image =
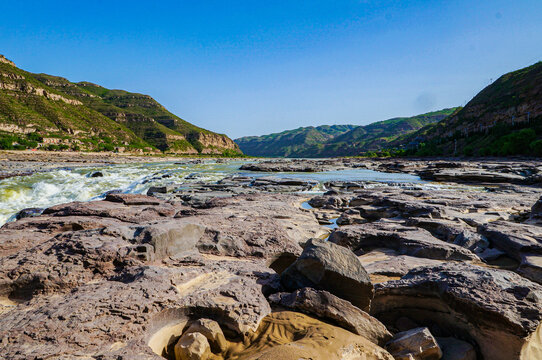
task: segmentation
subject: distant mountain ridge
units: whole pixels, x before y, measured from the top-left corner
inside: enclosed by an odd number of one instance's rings
[[[401,135],[415,131],[428,124],[438,122],[454,112],[457,108],[451,108],[410,117],[402,117],[376,122],[365,126],[347,125],[327,125],[315,127],[305,127],[267,135],[243,137],[234,140],[245,154],[255,156],[290,157],[320,157],[343,156],[353,156],[387,147],[388,143]]]
[[[185,154],[205,154],[240,153],[238,146],[225,135],[212,132],[194,125],[171,113],[150,96],[121,90],[112,90],[87,82],[73,83],[64,78],[45,74],[33,74],[17,68],[13,63],[0,54],[0,147],[32,147],[37,142],[41,146],[64,149],[68,148],[88,150],[132,150],[160,151]]]
[[[244,153],[253,156],[260,156],[281,157],[296,156],[312,145],[317,146],[345,133],[355,128],[355,125],[323,125],[318,127],[309,126],[261,136],[251,136],[239,138],[234,140],[240,147]]]

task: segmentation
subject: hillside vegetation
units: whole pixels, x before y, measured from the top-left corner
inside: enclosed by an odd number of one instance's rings
[[[438,123],[424,127],[415,132],[399,138],[389,146],[393,148],[402,148],[407,155],[451,155],[486,156],[531,155],[542,156],[542,61],[533,65],[504,75],[478,93],[466,106],[451,116]]]
[[[17,68],[12,62],[0,55],[0,148],[13,148],[18,149],[39,147],[51,150],[101,150],[162,152],[186,154],[238,154],[239,150],[236,144],[225,135],[212,132],[194,125],[171,113],[150,96],[121,90],[112,90],[87,82],[73,83],[64,78],[45,74],[33,74]]]
[[[451,108],[410,117],[401,117],[373,123],[365,126],[345,125],[320,126],[316,127],[305,127],[268,135],[244,137],[235,140],[243,152],[249,155],[258,156],[293,157],[320,157],[343,156],[354,156],[388,147],[389,143],[401,135],[412,132],[428,124],[438,122],[454,112],[457,108]]]

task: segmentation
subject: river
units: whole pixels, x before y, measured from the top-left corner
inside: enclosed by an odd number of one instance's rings
[[[333,180],[360,181],[425,183],[416,176],[407,174],[379,172],[365,169],[352,169],[314,173],[264,173],[240,171],[239,167],[248,161],[232,161],[225,163],[217,163],[213,161],[208,161],[200,164],[167,162],[130,164],[55,170],[31,175],[14,177],[0,180],[0,225],[12,219],[17,212],[23,209],[32,207],[45,208],[58,204],[74,201],[88,201],[103,198],[104,194],[111,190],[119,190],[125,193],[146,193],[149,187],[173,183],[177,184],[195,182],[215,182],[229,175],[248,175],[256,177],[274,175],[316,180],[321,183]],[[90,176],[95,172],[99,172],[104,176],[96,177]],[[314,191],[322,190],[321,186]]]

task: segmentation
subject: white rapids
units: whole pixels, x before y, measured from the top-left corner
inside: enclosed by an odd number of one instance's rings
[[[390,182],[407,182],[422,183],[418,177],[406,174],[385,173],[362,169],[353,169],[315,173],[264,173],[242,172],[238,168],[247,161],[232,161],[225,163],[217,163],[213,161],[206,161],[202,164],[165,162],[159,163],[143,163],[55,170],[31,175],[14,177],[0,180],[0,226],[6,222],[12,220],[15,214],[19,211],[26,208],[45,208],[55,205],[75,201],[88,201],[103,198],[105,193],[112,190],[119,190],[124,193],[145,193],[152,186],[198,182],[215,182],[229,175],[240,174],[255,176],[288,176],[292,177],[317,180],[321,183],[325,181],[334,180]],[[324,190],[322,184],[315,187],[314,192],[320,192]],[[103,176],[99,177],[89,176],[96,171],[102,172]]]

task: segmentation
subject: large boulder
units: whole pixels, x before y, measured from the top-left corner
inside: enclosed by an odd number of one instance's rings
[[[368,310],[373,296],[373,287],[367,273],[356,256],[348,249],[329,242],[317,239],[311,239],[306,245],[300,257],[281,274],[281,281],[285,288],[291,291],[306,287],[311,287],[320,290],[325,290],[339,297],[349,301],[354,305],[363,310]]]
[[[382,323],[365,312],[354,306],[348,301],[341,299],[326,291],[309,288],[303,288],[290,293],[277,293],[270,296],[269,301],[274,304],[282,307],[306,313],[331,322],[366,338],[372,342],[382,346],[391,338],[391,334]]]
[[[511,271],[492,269],[458,262],[431,267],[423,267],[411,271],[401,279],[375,285],[376,293],[372,305],[371,314],[387,324],[394,324],[398,318],[407,316],[418,324],[430,327],[434,335],[444,337],[453,337],[465,340],[474,345],[478,352],[484,359],[505,360],[542,358],[542,346],[540,324],[542,317],[542,286],[528,280]]]

